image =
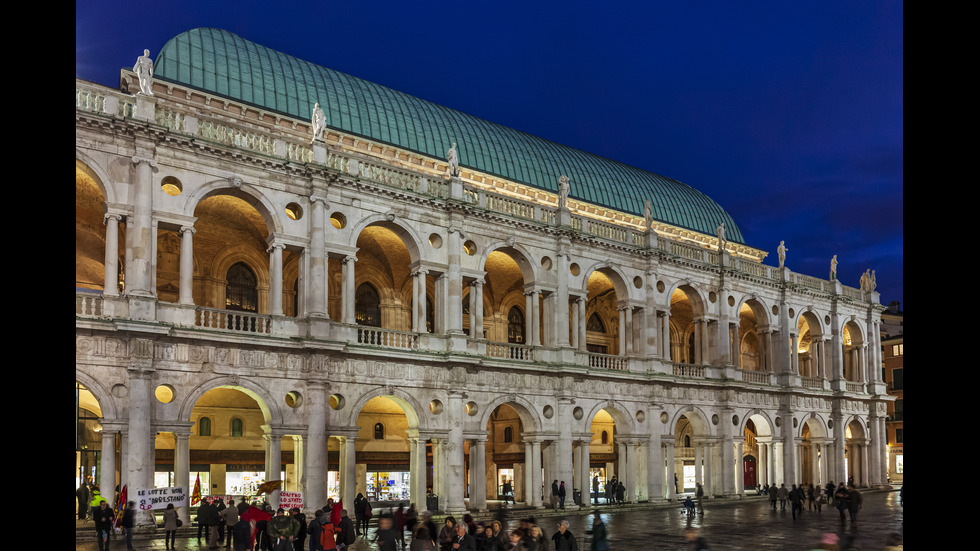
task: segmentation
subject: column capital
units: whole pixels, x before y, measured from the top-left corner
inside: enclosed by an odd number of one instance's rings
[[[321,203],[324,207],[328,206],[327,196],[315,193],[310,195],[309,200],[311,204]]]
[[[359,259],[354,255],[347,255],[342,258],[342,263],[346,264],[347,263],[353,263],[357,261]]]
[[[197,232],[193,225],[182,225],[178,231],[182,234],[188,232],[192,235]]]
[[[131,161],[134,165],[138,165],[142,163],[146,163],[152,168],[157,168],[157,162],[153,158],[138,154],[131,157]]]
[[[420,275],[424,276],[428,274],[428,270],[426,269],[418,269],[414,271],[411,274],[412,277],[417,277]]]
[[[474,279],[468,283],[471,287],[479,287],[485,284],[485,280],[481,279]]]
[[[273,253],[275,249],[279,249],[281,250],[285,249],[285,244],[280,242],[272,242],[274,243],[270,243],[269,248],[265,251],[268,253]]]
[[[118,222],[122,220],[124,214],[113,212],[108,212],[104,214],[103,224],[108,224],[110,220],[115,220]]]

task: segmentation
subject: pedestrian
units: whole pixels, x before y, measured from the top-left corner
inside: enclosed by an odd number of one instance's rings
[[[232,534],[235,524],[237,524],[239,520],[238,508],[235,504],[234,500],[229,500],[228,506],[218,513],[222,520],[224,527],[224,534],[223,534],[226,547],[231,546],[232,542]]]
[[[595,510],[592,529],[586,533],[592,535],[592,540],[591,551],[607,551],[609,548],[608,544],[606,527],[601,517],[599,510]]]
[[[453,551],[476,551],[475,541],[468,531],[466,524],[465,523],[460,523],[455,526],[455,533],[453,537],[450,549]]]
[[[394,523],[392,517],[388,514],[382,514],[379,518],[377,531],[374,540],[378,545],[379,551],[397,551],[397,541],[399,539],[393,526]]]
[[[616,497],[617,503],[621,505],[625,504],[625,484],[620,480],[616,488]]]
[[[839,512],[841,524],[845,524],[845,513],[848,509],[848,492],[845,486],[841,484],[834,495],[834,501]]]
[[[796,520],[797,516],[797,513],[802,514],[804,497],[802,489],[797,488],[796,484],[792,484],[792,488],[788,495],[791,505],[793,519]]]
[[[88,514],[90,497],[89,488],[88,484],[84,481],[83,481],[76,491],[76,496],[78,504],[78,508],[77,512],[78,516],[78,520],[86,520]]]
[[[702,484],[698,482],[696,485],[696,493],[695,493],[697,500],[697,506],[700,514],[703,515],[704,513],[703,503],[704,495],[704,490]]]
[[[255,525],[254,521],[247,520],[241,516],[248,508],[247,502],[243,499],[238,506],[239,514],[239,519],[232,528],[232,533],[230,539],[232,542],[233,551],[250,551],[252,544],[252,540],[255,529]]]
[[[135,510],[135,501],[128,501],[124,510],[123,515],[120,523],[126,537],[127,550],[131,551],[134,549],[132,544]]]
[[[701,537],[697,529],[692,527],[690,527],[685,530],[685,543],[686,541],[685,550],[688,551],[707,551],[709,548],[703,537]]]
[[[558,496],[560,507],[564,511],[565,507],[564,503],[566,498],[566,493],[565,482],[561,481],[558,491]]]
[[[776,507],[778,496],[778,491],[774,485],[769,487],[768,491],[770,503],[774,512],[776,511]]]
[[[349,546],[356,541],[356,531],[346,509],[342,509],[339,514],[340,518],[339,528],[333,521],[332,517],[328,517],[335,530],[337,533],[337,545],[342,544],[345,546]]]
[[[299,522],[294,517],[286,515],[285,508],[278,508],[277,512],[275,517],[269,520],[267,528],[268,533],[274,551],[290,551],[293,547],[292,543],[296,538],[299,532]]]
[[[594,503],[598,504],[599,486],[599,479],[597,475],[592,478],[592,488]]]
[[[453,537],[455,531],[456,519],[451,515],[446,517],[444,524],[438,536],[438,543],[441,551],[447,551],[451,548]]]
[[[691,496],[689,494],[684,501],[683,506],[686,512],[688,517],[695,517],[695,504]]]
[[[294,541],[293,542],[294,551],[304,551],[304,545],[307,535],[307,527],[306,518],[299,508],[294,507],[290,511],[291,516],[296,520],[299,526],[298,532]]]
[[[788,498],[789,492],[786,488],[783,482],[777,492],[777,496],[780,502],[780,511],[785,511],[786,502]]]
[[[828,504],[833,504],[834,498],[835,500],[835,495],[836,487],[833,481],[829,481],[826,485],[825,492]]]
[[[436,551],[436,548],[433,542],[430,534],[428,530],[424,525],[420,525],[413,534],[413,538],[410,547],[410,551]]]
[[[108,502],[103,498],[93,513],[93,519],[95,522],[95,530],[100,551],[109,551],[109,541],[114,527],[112,527],[114,516],[112,509],[108,507]]]
[[[856,523],[858,519],[858,513],[862,507],[862,496],[853,485],[850,485],[847,491],[848,497],[848,509],[851,522]]]
[[[368,523],[364,517],[367,507],[368,500],[364,497],[362,493],[358,493],[354,501],[354,512],[356,524],[355,525],[356,535],[367,535]]]
[[[165,533],[165,549],[175,549],[175,539],[178,526],[178,514],[171,502],[163,512],[163,517]]]
[[[529,547],[533,550],[538,551],[547,551],[547,543],[548,539],[545,535],[542,529],[536,524],[532,523],[530,526],[530,533],[527,539],[530,543]]]
[[[557,510],[558,508],[559,492],[558,479],[554,479],[551,485],[551,495],[550,500],[552,507]]]
[[[826,502],[826,495],[821,487],[815,487],[815,503],[818,514],[822,512],[822,507]]]
[[[551,537],[555,544],[555,551],[578,551],[577,541],[572,533],[568,530],[569,524],[567,520],[562,520],[558,525],[558,531]]]
[[[815,489],[813,484],[809,484],[806,490],[806,494],[808,506],[808,510],[811,512],[814,508],[816,498]]]
[[[307,535],[309,539],[309,551],[323,551],[323,547],[320,541],[323,530],[322,517],[323,519],[323,513],[322,509],[318,509],[314,512],[314,516],[307,526]]]
[[[94,520],[96,512],[99,508],[102,501],[105,501],[101,494],[99,486],[93,485],[89,494],[90,498],[89,505],[89,513],[93,520]]]

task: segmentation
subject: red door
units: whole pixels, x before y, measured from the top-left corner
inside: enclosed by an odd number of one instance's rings
[[[754,488],[756,485],[756,459],[752,456],[745,456],[743,460],[744,468],[744,488]]]

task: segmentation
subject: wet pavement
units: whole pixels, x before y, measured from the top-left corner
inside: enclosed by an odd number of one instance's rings
[[[773,512],[766,498],[752,498],[741,500],[706,500],[704,514],[689,518],[679,505],[600,506],[602,517],[607,526],[611,551],[684,550],[684,531],[689,526],[697,528],[713,550],[774,550],[785,551],[813,549],[824,533],[833,532],[847,539],[854,538],[855,548],[863,550],[880,550],[885,548],[886,539],[890,533],[903,534],[903,517],[897,491],[864,491],[862,495],[864,505],[855,524],[848,521],[842,525],[836,508],[824,506],[822,512],[806,511],[794,522],[788,503],[786,510]],[[590,541],[585,532],[591,528],[592,516],[581,511],[523,510],[509,510],[510,526],[516,528],[518,519],[533,515],[548,535],[555,533],[558,519],[567,519],[582,551],[590,549]],[[138,550],[165,550],[162,529],[156,534],[136,534],[133,547]],[[97,551],[93,526],[91,522],[86,525],[78,524],[76,551]],[[178,533],[177,550],[207,550],[207,543],[196,539],[196,528],[185,529]],[[117,538],[111,542],[110,549],[123,551],[127,548],[124,539]]]

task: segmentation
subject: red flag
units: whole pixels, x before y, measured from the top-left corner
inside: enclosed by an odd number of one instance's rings
[[[192,506],[195,505],[201,501],[201,485],[200,476],[198,472],[192,494],[191,503]]]
[[[255,523],[259,521],[267,521],[272,518],[272,515],[254,506],[250,506],[241,516],[241,520],[251,523],[251,547],[255,548]]]
[[[122,520],[127,502],[127,485],[124,485],[118,497],[115,507],[115,514],[113,523],[113,527],[118,529],[121,525]]]

